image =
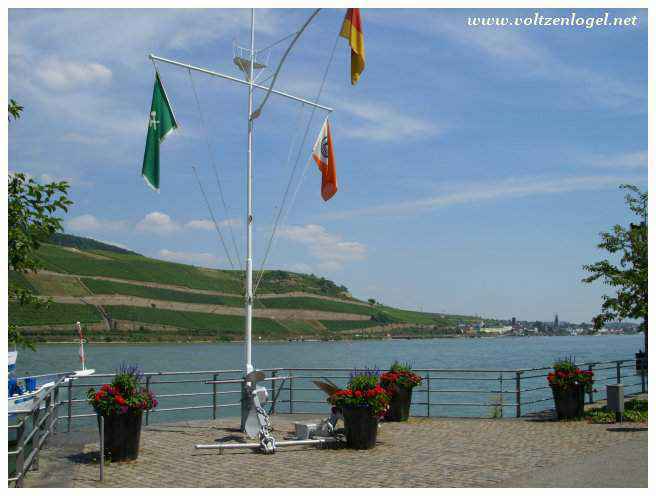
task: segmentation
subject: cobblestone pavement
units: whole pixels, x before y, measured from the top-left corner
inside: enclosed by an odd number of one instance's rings
[[[646,460],[647,434],[646,425],[617,429],[612,426],[591,424],[584,422],[557,422],[532,419],[464,419],[412,418],[406,423],[385,423],[380,426],[377,447],[368,451],[356,451],[340,448],[286,447],[269,456],[245,450],[226,450],[222,456],[215,450],[195,450],[193,445],[243,439],[236,419],[151,425],[142,430],[140,458],[134,462],[106,464],[104,483],[99,483],[98,445],[91,434],[73,450],[47,449],[42,456],[41,471],[28,476],[25,486],[114,487],[484,487],[504,485],[504,481],[523,480],[522,475],[584,458],[622,443],[644,446]],[[273,419],[277,440],[286,437],[292,429],[290,416],[277,416]],[[52,474],[63,470],[69,479],[51,479]]]

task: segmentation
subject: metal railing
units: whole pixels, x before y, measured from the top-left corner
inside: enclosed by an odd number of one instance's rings
[[[551,367],[521,369],[414,369],[423,379],[422,385],[414,389],[411,414],[415,416],[454,417],[518,417],[550,408],[553,400],[546,377]],[[166,415],[168,420],[216,419],[222,416],[239,416],[242,392],[239,383],[242,376],[242,370],[229,370],[150,372],[144,374],[144,385],[157,396],[159,403],[157,408],[146,413],[144,419],[146,426],[153,421],[151,417]],[[313,380],[328,379],[341,386],[346,383],[352,368],[270,368],[261,370],[267,373],[270,396],[268,407],[271,413],[325,413],[327,408],[325,395],[313,384]],[[590,403],[605,399],[605,384],[622,382],[628,395],[647,391],[647,373],[636,369],[635,359],[580,363],[579,367],[594,371],[593,391],[587,394],[586,401]],[[97,417],[86,400],[86,388],[96,388],[109,381],[115,374],[96,374],[88,377],[71,380],[64,387],[67,394],[58,404],[66,406],[66,414],[59,417],[60,421],[65,422],[67,431],[71,431],[73,422]]]
[[[414,369],[423,379],[422,384],[414,389],[411,414],[415,416],[436,417],[519,417],[535,412],[549,409],[553,400],[546,378],[551,367],[522,369]],[[114,374],[96,374],[86,377],[59,379],[43,398],[37,399],[31,409],[17,412],[18,422],[9,426],[9,433],[16,432],[16,440],[13,450],[8,452],[10,461],[14,457],[15,469],[7,480],[19,488],[27,472],[38,468],[39,452],[57,428],[58,422],[65,422],[67,432],[71,431],[73,424],[91,427],[96,416],[86,398],[86,390],[110,381]],[[145,424],[149,425],[152,416],[166,415],[168,420],[217,419],[227,411],[225,416],[238,417],[242,394],[240,384],[243,373],[240,369],[229,370],[150,372],[144,374],[143,384],[157,396],[160,405],[144,415]],[[329,379],[340,386],[346,385],[352,368],[270,368],[264,370],[270,393],[268,407],[270,413],[306,414],[326,414],[328,407],[324,393],[313,384],[313,380]],[[623,383],[626,394],[647,393],[647,370],[637,368],[635,359],[580,363],[579,367],[594,371],[593,390],[587,394],[587,404],[605,399],[605,384]],[[59,415],[59,406],[65,407],[65,415]]]
[[[8,483],[13,484],[17,487],[22,487],[24,478],[29,470],[38,470],[40,452],[57,428],[58,418],[58,410],[61,403],[59,399],[59,392],[62,386],[66,381],[66,377],[62,377],[42,395],[36,398],[30,409],[16,410],[9,416],[17,422],[8,426],[9,439],[15,433],[16,441],[9,441],[9,445],[14,447],[8,451],[8,459],[9,471]],[[14,465],[13,472],[11,468],[11,461]]]

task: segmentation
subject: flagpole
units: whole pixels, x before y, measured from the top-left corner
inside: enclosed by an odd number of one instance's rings
[[[251,42],[250,63],[248,83],[248,137],[247,166],[247,202],[246,233],[246,245],[247,250],[246,261],[246,286],[245,331],[245,373],[247,374],[253,371],[251,348],[252,330],[253,297],[252,286],[252,232],[253,214],[252,187],[253,171],[252,156],[253,134],[253,121],[252,117],[253,103],[253,92],[254,60],[255,56],[254,45],[255,30],[254,26],[255,20],[255,9],[253,8],[251,12]]]

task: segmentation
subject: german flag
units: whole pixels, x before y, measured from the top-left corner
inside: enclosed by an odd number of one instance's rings
[[[359,8],[348,8],[341,29],[340,36],[346,38],[349,42],[351,50],[351,82],[354,86],[358,81],[365,67],[365,51],[361,17]]]

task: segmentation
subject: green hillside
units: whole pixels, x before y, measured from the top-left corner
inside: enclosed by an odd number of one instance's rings
[[[240,314],[243,307],[243,272],[212,269],[152,259],[127,250],[90,239],[67,235],[58,235],[38,250],[37,255],[44,271],[28,275],[9,272],[10,283],[29,289],[40,295],[50,297],[53,301],[47,308],[21,307],[14,302],[9,303],[9,322],[22,327],[34,340],[69,340],[74,337],[65,327],[77,321],[93,327],[88,339],[103,341],[125,341],[232,340],[241,339],[245,320]],[[352,336],[360,329],[365,336],[392,335],[432,336],[457,332],[457,325],[481,320],[470,316],[443,315],[403,310],[378,304],[372,305],[353,298],[345,287],[320,277],[283,271],[267,271],[256,295],[253,334],[262,339],[314,338],[335,339]]]

